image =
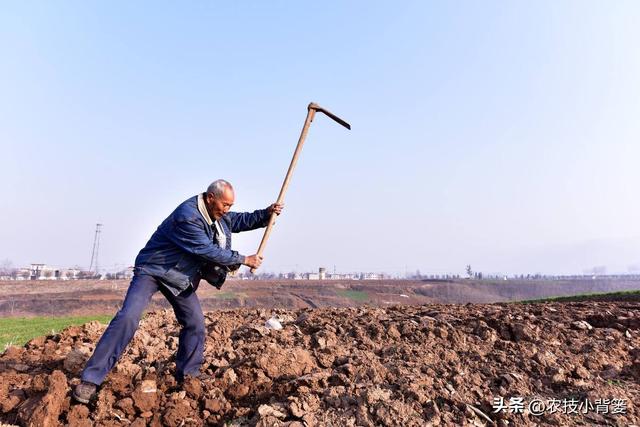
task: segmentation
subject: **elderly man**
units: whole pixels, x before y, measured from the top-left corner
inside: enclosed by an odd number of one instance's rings
[[[190,198],[178,206],[162,223],[136,258],[134,274],[122,306],[105,331],[98,343],[82,374],[82,382],[75,389],[73,395],[78,402],[87,403],[96,395],[97,388],[115,364],[132,338],[138,326],[141,315],[153,295],[159,290],[170,303],[181,327],[176,363],[176,377],[180,383],[187,376],[199,376],[203,359],[204,343],[206,335],[203,312],[195,292],[202,277],[219,288],[224,280],[227,272],[243,264],[253,268],[261,266],[262,258],[257,255],[244,256],[231,249],[231,233],[247,231],[267,226],[271,213],[279,214],[284,206],[272,203],[268,208],[250,213],[230,212],[235,196],[231,184],[223,180],[217,180],[210,185],[206,192]]]

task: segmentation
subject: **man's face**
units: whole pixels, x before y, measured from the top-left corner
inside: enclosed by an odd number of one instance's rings
[[[233,205],[235,198],[234,191],[230,188],[226,186],[221,197],[216,197],[211,193],[207,193],[206,196],[207,206],[208,212],[212,219],[218,220],[224,215],[228,212]]]

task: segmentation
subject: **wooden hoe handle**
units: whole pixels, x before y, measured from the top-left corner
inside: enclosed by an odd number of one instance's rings
[[[316,111],[318,111],[326,115],[338,123],[350,130],[351,128],[350,124],[327,110],[314,103],[310,103],[308,106],[308,113],[300,136],[285,178],[283,183],[276,203],[280,204],[283,203],[285,194],[288,188],[293,171],[295,167],[310,126],[314,118]],[[277,214],[272,213],[257,252],[257,256],[262,256],[268,239],[276,219]],[[255,273],[256,269],[252,268],[250,273]]]
[[[305,122],[290,164],[284,180],[276,203],[280,204],[283,203],[285,195],[289,185],[293,171],[295,167],[308,132],[309,127],[313,120],[316,110],[309,104],[308,111]],[[257,252],[257,255],[262,256],[273,227],[277,214],[273,212],[270,217],[268,225],[266,228]],[[252,268],[250,273],[255,273],[256,269]]]

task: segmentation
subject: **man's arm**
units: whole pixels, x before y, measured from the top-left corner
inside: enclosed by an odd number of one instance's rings
[[[168,239],[182,250],[211,262],[222,265],[245,264],[245,256],[239,254],[238,252],[223,248],[213,243],[206,234],[203,228],[196,220],[182,219],[175,221],[172,233],[167,233]]]
[[[234,233],[253,230],[259,228],[266,227],[268,224],[270,216],[274,211],[278,216],[284,207],[284,204],[273,203],[265,209],[257,210],[253,212],[249,213],[228,212],[225,216],[228,222],[231,232]]]
[[[268,225],[270,214],[268,209],[262,209],[252,212],[246,212],[242,213],[236,212],[229,212],[225,215],[232,233],[235,233],[254,230]]]

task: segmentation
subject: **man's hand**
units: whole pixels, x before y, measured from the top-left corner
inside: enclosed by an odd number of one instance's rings
[[[245,256],[245,258],[244,265],[245,265],[254,269],[258,269],[261,264],[263,259],[263,257],[256,254],[255,255]]]
[[[284,207],[284,204],[274,203],[267,207],[268,212],[270,215],[275,212],[278,216],[281,213]]]

